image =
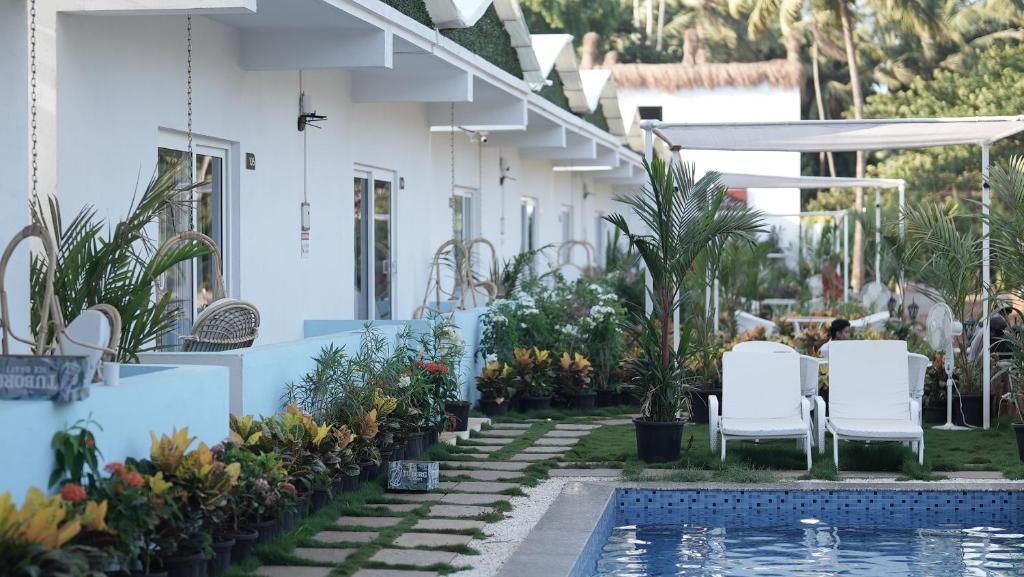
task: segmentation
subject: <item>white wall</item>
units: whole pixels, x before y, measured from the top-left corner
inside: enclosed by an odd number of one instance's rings
[[[429,265],[437,247],[451,237],[449,137],[445,133],[430,133],[425,104],[358,104],[350,101],[352,74],[341,69],[303,72],[302,87],[328,119],[305,134],[308,155],[307,188],[311,211],[310,256],[302,260],[299,240],[303,174],[303,134],[296,130],[299,72],[248,72],[240,68],[238,31],[199,16],[193,19],[194,133],[226,142],[230,152],[230,202],[233,219],[228,231],[229,293],[256,303],[262,313],[261,344],[302,338],[302,320],[354,317],[353,170],[358,164],[391,173],[395,180],[394,201],[396,268],[394,302],[395,318],[409,318],[421,302],[429,276]],[[85,204],[95,204],[100,215],[113,220],[124,217],[134,192],[143,187],[154,169],[161,131],[183,131],[185,124],[184,18],[180,16],[60,16],[58,54],[58,144],[60,195],[65,212],[76,212]],[[561,204],[581,205],[583,177],[552,172],[550,162],[520,160],[517,150],[482,146],[461,133],[456,135],[456,185],[479,190],[481,232],[497,246],[500,260],[520,251],[519,197],[525,194],[539,199],[539,243],[560,242],[559,211]],[[256,154],[256,171],[240,169],[245,152]],[[509,168],[504,186],[499,183],[501,158]],[[577,238],[583,229],[577,215]]]
[[[691,122],[696,123],[727,122],[780,121],[800,120],[800,89],[777,88],[763,84],[756,87],[744,88],[724,87],[712,89],[683,90],[673,94],[650,89],[618,88],[621,109],[624,118],[633,118],[639,106],[662,106],[664,122]],[[800,176],[800,154],[788,152],[709,151],[692,151],[682,150],[683,160],[695,163],[698,174],[709,171],[788,176]],[[748,189],[748,205],[770,214],[793,214],[800,212],[800,195],[798,189]],[[770,226],[780,227],[783,245],[791,245],[794,253],[798,236],[798,223],[796,218],[786,219],[770,219]]]
[[[0,253],[17,231],[29,223],[28,194],[27,113],[28,115],[26,5],[25,0],[0,0],[0,80],[0,149],[0,235]],[[5,286],[8,296],[12,324],[19,335],[28,337],[29,300],[28,293],[28,243],[22,243],[6,271]],[[16,344],[18,352],[25,349]]]

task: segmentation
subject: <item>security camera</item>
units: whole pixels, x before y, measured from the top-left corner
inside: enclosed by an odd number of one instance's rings
[[[480,132],[479,134],[480,142],[484,144],[486,144],[487,143],[489,139],[488,134],[487,132]]]

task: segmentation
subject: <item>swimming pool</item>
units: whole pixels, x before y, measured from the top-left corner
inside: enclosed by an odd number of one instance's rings
[[[753,490],[675,490],[619,488],[614,491],[570,573],[571,577],[709,576],[880,576],[949,577],[967,575],[996,577],[1024,575],[1024,493],[1014,490],[789,489]]]

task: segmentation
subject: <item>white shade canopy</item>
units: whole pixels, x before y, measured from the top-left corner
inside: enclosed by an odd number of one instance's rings
[[[870,188],[897,188],[906,183],[901,179],[865,178],[803,176],[786,176],[760,175],[736,173],[720,173],[720,184],[728,188],[787,188],[810,189],[849,188],[857,187]]]
[[[659,122],[652,123],[654,133],[668,144],[692,150],[783,151],[807,152],[893,150],[964,144],[989,144],[1024,130],[1024,116],[1006,116],[1002,117],[971,117],[949,118],[836,120],[809,120],[782,122],[675,124]]]

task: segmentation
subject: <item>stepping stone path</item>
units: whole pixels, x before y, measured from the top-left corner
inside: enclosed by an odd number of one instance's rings
[[[413,571],[385,569],[361,569],[354,574],[353,577],[439,577],[439,573],[430,571]]]
[[[502,481],[518,479],[522,476],[520,472],[514,471],[475,470],[474,470],[443,470],[441,474],[442,478],[448,478],[459,477],[482,481]]]
[[[344,562],[357,549],[329,548],[317,548],[301,547],[295,549],[292,553],[295,557],[314,562],[333,564],[339,564]]]
[[[370,531],[333,531],[329,530],[319,532],[313,536],[313,540],[323,543],[337,544],[338,543],[367,543],[371,542],[377,538],[378,533]]]
[[[335,522],[336,530],[326,530],[313,535],[310,544],[322,543],[324,547],[298,547],[290,553],[297,558],[323,566],[262,566],[254,574],[264,577],[329,577],[330,572],[368,544],[381,547],[368,560],[378,567],[359,569],[352,577],[439,577],[438,569],[472,566],[472,558],[441,549],[470,546],[475,537],[467,532],[486,531],[487,523],[478,518],[494,514],[496,505],[513,498],[506,493],[522,487],[519,481],[533,463],[551,460],[557,462],[582,438],[606,423],[557,423],[543,436],[524,448],[523,436],[536,424],[550,421],[538,420],[527,423],[497,423],[487,430],[474,432],[469,440],[457,439],[453,450],[462,460],[440,462],[442,480],[437,491],[426,493],[389,493],[380,500],[388,503],[366,503],[367,512],[386,510],[395,516],[341,516]],[[551,476],[620,476],[621,469],[579,469],[570,467],[552,468]],[[518,454],[500,460],[493,458],[493,454],[514,444],[519,450]],[[411,515],[426,510],[426,517],[413,520]],[[399,533],[387,542],[379,537]],[[393,529],[400,525],[410,528],[399,532]]]

